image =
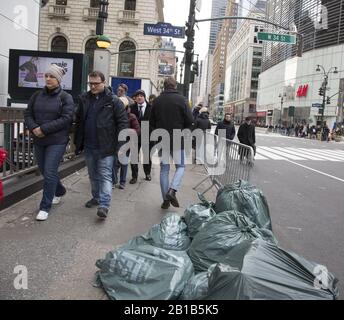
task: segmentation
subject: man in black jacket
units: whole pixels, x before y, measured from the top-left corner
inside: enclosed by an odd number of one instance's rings
[[[139,120],[140,128],[142,128],[142,121],[146,121],[147,125],[150,118],[152,106],[146,101],[146,93],[142,90],[137,90],[134,95],[135,103],[131,107],[131,111],[137,118]],[[149,141],[142,141],[142,136],[139,136],[138,151],[138,155],[144,143],[148,144],[148,149],[143,149],[143,168],[146,176],[145,180],[151,181],[151,168],[152,164],[150,154],[152,148],[152,143]],[[138,175],[138,164],[140,160],[136,159],[136,163],[131,164],[132,178],[129,183],[134,185],[137,181]],[[148,150],[149,154],[146,154]]]
[[[218,135],[218,130],[221,129],[225,129],[226,131],[226,139],[231,140],[233,140],[235,136],[236,130],[235,132],[235,127],[232,121],[231,120],[231,115],[228,113],[226,113],[223,121],[219,123],[218,124],[215,130],[215,134]]]
[[[161,163],[160,182],[163,201],[161,208],[168,209],[171,204],[176,207],[180,207],[175,193],[179,190],[185,170],[185,155],[183,143],[180,150],[173,150],[173,130],[178,129],[182,130],[187,128],[191,128],[193,123],[193,116],[187,100],[176,89],[177,85],[175,79],[171,78],[167,78],[164,82],[164,91],[160,96],[155,99],[150,118],[150,124],[153,129],[164,129],[170,134],[170,154],[174,156],[174,160],[176,167],[176,171],[171,184],[169,182],[170,159],[165,158],[162,152]]]
[[[81,95],[79,102],[79,107],[76,114],[76,125],[75,138],[76,154],[85,149],[85,158],[91,183],[92,193],[92,198],[84,205],[89,208],[98,206],[97,215],[101,218],[105,219],[108,213],[111,201],[112,185],[112,171],[115,153],[118,148],[118,136],[121,130],[128,128],[128,118],[123,104],[106,86],[105,76],[100,71],[95,71],[89,74],[89,81],[90,91]]]
[[[240,125],[237,135],[240,143],[247,145],[252,147],[255,155],[256,151],[255,141],[255,128],[250,117],[246,117],[244,123]],[[244,152],[243,148],[239,148],[239,152],[241,160],[248,155]]]

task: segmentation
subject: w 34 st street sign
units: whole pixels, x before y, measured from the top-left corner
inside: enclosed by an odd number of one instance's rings
[[[278,34],[262,32],[258,32],[258,40],[265,41],[281,42],[283,43],[296,44],[296,36],[294,35],[282,34]]]
[[[184,27],[180,27],[172,26],[171,24],[167,23],[147,24],[145,22],[144,27],[144,35],[153,35],[170,37],[179,38],[184,38],[185,36],[185,29]]]

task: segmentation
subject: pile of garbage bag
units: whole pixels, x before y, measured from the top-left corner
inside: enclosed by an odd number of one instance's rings
[[[285,250],[276,245],[260,239],[253,241],[244,241],[233,249],[230,256],[227,256],[222,263],[217,264],[209,278],[209,285],[208,292],[204,299],[231,300],[263,300],[331,300],[338,299],[339,295],[337,285],[338,280],[323,266],[310,262],[294,253]]]
[[[215,208],[216,213],[233,210],[240,212],[246,216],[259,227],[272,230],[269,208],[268,205],[267,200],[262,191],[255,186],[243,180],[240,180],[233,184],[225,186],[218,191],[216,199]]]
[[[241,300],[254,299],[284,300],[291,299],[331,300],[339,297],[337,285],[338,280],[325,267],[305,259],[278,246],[277,241],[273,234],[268,203],[261,190],[247,182],[241,180],[233,184],[225,186],[218,191],[215,204],[207,200],[199,194],[200,203],[189,206],[182,217],[175,213],[167,213],[161,221],[145,233],[134,238],[95,263],[99,270],[96,274],[97,285],[103,288],[111,299],[122,300],[148,300],[157,299],[162,300],[237,299]]]
[[[221,212],[211,219],[199,232],[194,238],[188,251],[190,257],[196,271],[206,271],[212,264],[224,261],[226,257],[231,255],[231,250],[244,241],[249,240],[253,241],[258,238],[261,238],[271,242],[276,243],[273,233],[270,230],[259,228],[246,217],[237,211],[229,211],[225,212]]]

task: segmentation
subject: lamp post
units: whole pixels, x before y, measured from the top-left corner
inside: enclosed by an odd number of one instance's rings
[[[323,72],[323,82],[321,87],[319,90],[319,95],[322,96],[323,96],[322,106],[321,117],[321,129],[322,129],[321,133],[322,133],[324,125],[323,119],[324,117],[324,112],[326,101],[326,94],[328,82],[328,78],[330,73],[331,73],[332,69],[334,69],[333,73],[335,74],[339,74],[338,73],[337,67],[332,67],[326,72],[325,68],[321,65],[318,64],[316,70],[316,72]]]
[[[283,108],[284,98],[286,98],[286,96],[287,96],[285,92],[282,94],[281,92],[279,95],[280,100],[281,98],[280,103],[281,107],[280,108],[280,116],[279,123],[281,129],[282,126],[282,118]]]

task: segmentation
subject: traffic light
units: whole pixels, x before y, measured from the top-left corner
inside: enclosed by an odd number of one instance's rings
[[[324,95],[324,88],[322,87],[320,88],[319,89],[319,95],[322,96]]]
[[[197,77],[199,74],[199,70],[198,61],[196,61],[192,63],[192,71]]]
[[[327,103],[326,101],[327,104],[331,104],[331,102],[330,97],[327,97]]]

